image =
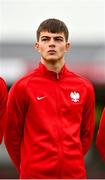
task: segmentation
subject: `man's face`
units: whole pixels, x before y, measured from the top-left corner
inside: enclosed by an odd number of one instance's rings
[[[62,60],[64,57],[64,53],[68,50],[69,46],[69,44],[70,43],[66,42],[65,38],[64,33],[55,33],[45,32],[41,32],[40,35],[39,40],[36,44],[35,46],[38,50],[41,55],[42,58],[46,61],[55,61]]]

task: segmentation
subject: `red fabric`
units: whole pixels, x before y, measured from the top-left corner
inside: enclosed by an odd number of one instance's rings
[[[6,118],[6,110],[7,96],[7,88],[5,83],[3,79],[1,77],[0,80],[0,143],[1,145],[4,130]]]
[[[44,65],[40,64],[38,68],[33,72],[29,75],[16,82],[12,88],[9,93],[8,104],[8,118],[6,131],[5,136],[5,143],[8,151],[15,165],[20,173],[20,178],[35,178],[33,179],[42,178],[65,178],[86,178],[86,175],[84,163],[84,155],[86,154],[90,147],[92,140],[94,128],[94,93],[93,88],[90,83],[86,80],[75,74],[67,70],[68,69],[64,66],[61,71],[58,75],[52,71],[48,71]]]
[[[100,124],[97,136],[96,141],[96,145],[99,151],[101,156],[105,163],[105,108],[104,108],[100,122]]]

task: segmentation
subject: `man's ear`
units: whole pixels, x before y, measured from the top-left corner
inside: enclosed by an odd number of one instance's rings
[[[66,53],[71,47],[71,46],[70,42],[67,42],[66,45],[66,51],[65,49]]]
[[[36,42],[35,41],[34,48],[38,50],[39,48],[39,44],[40,43]]]

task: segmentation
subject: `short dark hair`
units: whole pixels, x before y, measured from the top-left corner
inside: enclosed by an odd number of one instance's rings
[[[69,32],[67,27],[64,22],[58,19],[52,18],[50,19],[44,20],[39,26],[36,33],[37,39],[39,42],[40,33],[44,31],[47,31],[53,33],[62,33],[63,32],[65,36],[66,41],[68,41]]]

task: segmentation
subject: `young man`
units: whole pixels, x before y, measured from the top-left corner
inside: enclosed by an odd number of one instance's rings
[[[7,96],[7,88],[5,83],[3,79],[0,77],[0,143],[1,145],[3,134],[5,124],[6,116],[6,110]]]
[[[105,163],[105,109],[104,107],[101,119],[99,128],[98,133],[96,139],[96,144],[97,148],[99,151],[101,156]]]
[[[56,19],[47,19],[41,23],[37,31],[37,41],[35,46],[41,55],[39,67],[35,69],[32,73],[15,83],[9,94],[8,105],[8,120],[5,137],[5,143],[8,151],[20,175],[20,178],[27,178],[40,179],[47,178],[51,179],[74,178],[86,178],[86,174],[84,164],[84,156],[89,149],[92,141],[94,125],[94,93],[93,88],[88,81],[68,70],[65,65],[64,55],[68,50],[70,45],[68,41],[68,30],[64,22]]]

